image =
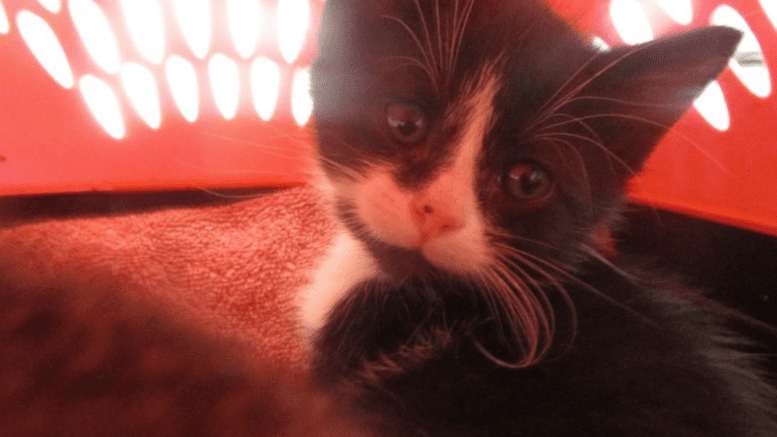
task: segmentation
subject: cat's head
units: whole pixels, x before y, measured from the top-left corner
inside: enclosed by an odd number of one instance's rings
[[[636,174],[658,141],[726,65],[740,38],[739,32],[726,28],[708,28],[643,44],[601,52],[537,2],[518,0],[408,0],[356,1],[330,0],[326,6],[319,41],[320,54],[313,68],[312,85],[320,164],[332,188],[333,201],[345,225],[374,251],[398,249],[404,258],[414,253],[433,266],[460,275],[474,275],[503,257],[539,257],[562,262],[581,254],[581,245],[596,248],[595,237],[605,229],[622,201],[627,180]]]
[[[440,274],[471,283],[501,308],[517,343],[524,344],[524,364],[540,356],[552,336],[552,312],[540,283],[553,282],[588,257],[598,256],[600,240],[620,210],[628,180],[638,172],[657,143],[711,81],[725,68],[742,35],[729,28],[707,28],[638,45],[601,52],[538,2],[530,0],[328,0],[319,37],[319,56],[311,70],[320,167],[342,224],[364,244],[385,279],[398,281]]]
[[[466,280],[510,282],[532,289],[530,276],[545,278],[557,267],[567,269],[596,252],[599,238],[617,214],[629,179],[637,173],[657,143],[711,81],[725,68],[742,35],[730,28],[707,28],[638,45],[601,52],[535,0],[391,0],[365,1],[329,0],[325,8],[319,39],[320,54],[311,71],[320,164],[342,223],[366,246],[387,276],[398,278],[441,271]]]

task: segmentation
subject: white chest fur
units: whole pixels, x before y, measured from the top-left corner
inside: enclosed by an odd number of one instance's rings
[[[302,322],[307,331],[312,332],[322,327],[332,309],[354,286],[363,281],[377,277],[380,273],[376,263],[363,244],[343,230],[334,240],[325,258],[313,276],[311,284],[303,290],[300,296],[300,306]]]

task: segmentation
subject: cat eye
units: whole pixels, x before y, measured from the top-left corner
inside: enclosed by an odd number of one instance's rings
[[[425,114],[418,106],[407,103],[393,103],[388,106],[386,110],[386,123],[394,139],[403,144],[415,144],[424,139],[427,129],[427,122]]]
[[[555,189],[555,183],[547,171],[538,164],[530,162],[523,162],[515,165],[509,170],[504,181],[506,190],[517,200],[525,202],[529,202],[529,206],[538,206],[539,203],[550,198]]]

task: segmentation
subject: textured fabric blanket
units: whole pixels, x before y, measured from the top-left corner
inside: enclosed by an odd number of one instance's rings
[[[217,336],[237,338],[258,358],[301,370],[305,368],[306,350],[301,338],[295,307],[296,292],[304,286],[333,233],[333,224],[328,219],[316,190],[310,187],[297,187],[262,194],[239,201],[225,201],[220,197],[199,193],[204,202],[167,202],[177,194],[170,194],[162,201],[152,195],[136,195],[128,208],[123,196],[103,196],[85,206],[71,203],[80,197],[45,198],[4,207],[0,237],[0,269],[6,274],[11,273],[29,283],[55,281],[62,278],[87,283],[98,281],[113,283],[120,292],[132,293],[139,298],[170,307],[175,313]]]

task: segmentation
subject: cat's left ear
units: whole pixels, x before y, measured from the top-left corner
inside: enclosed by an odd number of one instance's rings
[[[656,145],[664,135],[680,118],[707,86],[713,80],[724,70],[740,41],[743,34],[737,30],[725,27],[707,27],[676,35],[666,37],[636,46],[618,48],[602,55],[591,66],[588,77],[595,77],[582,91],[582,97],[595,97],[591,99],[579,99],[580,103],[576,112],[586,118],[607,147],[635,172],[639,170]]]

